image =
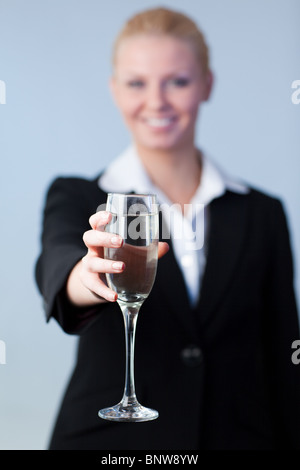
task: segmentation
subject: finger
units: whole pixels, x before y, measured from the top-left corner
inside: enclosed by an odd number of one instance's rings
[[[100,279],[99,275],[95,274],[92,274],[89,279],[84,283],[87,289],[89,289],[92,293],[94,295],[97,297],[104,299],[110,302],[114,302],[116,301],[118,296],[116,292],[111,289]]]
[[[107,211],[99,211],[94,214],[89,218],[89,222],[91,226],[94,230],[97,230],[104,229],[104,226],[108,223],[109,223],[112,217],[111,213]]]
[[[160,258],[166,254],[169,250],[169,246],[168,243],[164,242],[159,242],[158,247],[158,258]]]
[[[83,235],[83,240],[85,244],[88,248],[91,247],[104,247],[119,248],[122,246],[123,242],[122,238],[119,235],[101,231],[97,230],[87,230]]]
[[[82,258],[83,267],[89,272],[94,273],[120,273],[124,271],[125,267],[124,262],[120,261],[115,261],[103,259],[96,256],[90,256],[86,255],[86,256]]]

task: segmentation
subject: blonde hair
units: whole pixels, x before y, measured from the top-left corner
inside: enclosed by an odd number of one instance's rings
[[[209,51],[203,34],[194,21],[184,14],[173,10],[161,7],[143,11],[130,18],[125,24],[116,38],[113,49],[113,63],[115,63],[116,55],[121,42],[125,39],[136,35],[145,34],[151,34],[168,35],[178,39],[189,41],[194,48],[196,54],[205,75],[209,70]]]

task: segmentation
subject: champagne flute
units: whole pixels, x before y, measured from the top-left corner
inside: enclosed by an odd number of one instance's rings
[[[158,251],[158,234],[159,230],[158,211],[156,196],[149,194],[127,194],[109,193],[107,199],[106,210],[112,213],[112,220],[106,227],[106,231],[120,235],[123,239],[123,245],[119,248],[104,248],[104,258],[125,262],[125,269],[122,273],[114,274],[106,274],[107,282],[110,288],[117,292],[118,296],[117,301],[123,314],[126,343],[126,363],[125,386],[121,402],[114,406],[102,409],[98,413],[99,417],[107,420],[132,422],[153,420],[159,416],[157,411],[143,406],[138,402],[135,391],[134,374],[134,349],[136,325],[139,311],[144,301],[148,296],[152,288],[156,275]]]

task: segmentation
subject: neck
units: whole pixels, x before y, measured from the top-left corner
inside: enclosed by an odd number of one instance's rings
[[[182,208],[189,203],[196,191],[200,182],[201,174],[201,154],[194,145],[170,151],[146,149],[136,145],[137,152],[151,180],[168,198],[173,203],[180,204]]]

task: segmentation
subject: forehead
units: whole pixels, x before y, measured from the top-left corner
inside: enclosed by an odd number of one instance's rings
[[[147,73],[158,69],[162,71],[169,69],[197,69],[199,65],[192,45],[186,40],[176,38],[166,35],[154,35],[147,34],[143,35],[137,35],[122,39],[116,52],[115,61],[115,70],[142,73]]]

